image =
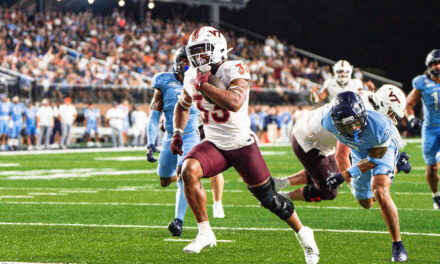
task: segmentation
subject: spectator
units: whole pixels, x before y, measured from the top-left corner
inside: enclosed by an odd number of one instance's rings
[[[118,108],[120,108],[123,113],[124,113],[124,117],[122,127],[123,145],[127,145],[128,140],[127,139],[127,133],[130,126],[129,119],[129,114],[130,110],[129,107],[129,103],[127,99],[124,99],[122,103],[120,104]]]
[[[6,150],[7,148],[6,144],[7,138],[7,133],[8,131],[9,121],[10,105],[9,98],[4,95],[5,94],[0,94],[1,101],[0,104],[0,138],[1,150]]]
[[[111,128],[112,134],[112,146],[115,147],[122,147],[123,145],[122,129],[123,125],[123,121],[125,117],[125,114],[121,108],[119,107],[117,102],[113,102],[112,107],[106,114],[106,118],[108,121]]]
[[[67,96],[64,100],[64,104],[60,106],[60,107],[58,111],[58,116],[61,123],[61,133],[60,148],[64,149],[70,147],[71,135],[73,123],[75,122],[77,116],[77,112],[75,107],[71,104],[71,98]]]
[[[16,150],[21,148],[21,144],[19,139],[21,130],[22,130],[23,124],[24,105],[21,103],[18,96],[14,96],[12,99],[12,103],[10,109],[10,117],[9,140],[9,146],[10,150]]]
[[[51,130],[52,130],[54,123],[54,112],[52,108],[49,103],[49,100],[46,98],[42,100],[42,105],[38,110],[36,115],[37,117],[37,129],[39,132],[39,138],[37,147],[40,148],[44,140],[44,149],[48,149],[50,141]]]
[[[84,126],[86,130],[87,138],[87,147],[91,147],[95,145],[99,148],[101,146],[99,138],[98,129],[98,127],[100,123],[100,112],[98,108],[94,107],[92,102],[91,101],[88,103],[88,107],[84,112]],[[95,139],[95,144],[93,144],[92,139],[93,136]]]
[[[37,107],[34,107],[31,100],[26,101],[26,108],[24,113],[26,122],[26,135],[28,150],[32,150],[33,146],[37,144],[37,131],[36,116],[38,109]]]
[[[132,145],[135,146],[140,146],[144,145],[145,133],[147,125],[147,120],[148,120],[147,116],[145,112],[141,110],[138,104],[134,105],[134,110],[131,114],[131,118],[133,137]]]

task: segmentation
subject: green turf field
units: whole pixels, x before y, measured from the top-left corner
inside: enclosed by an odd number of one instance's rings
[[[123,152],[79,153],[12,156],[0,156],[0,201],[0,262],[103,263],[304,263],[303,253],[292,231],[274,215],[259,206],[235,171],[229,169],[225,174],[225,189],[223,202],[227,218],[210,220],[219,241],[216,247],[203,250],[200,254],[184,254],[182,249],[197,233],[195,220],[191,212],[187,212],[181,241],[168,241],[172,238],[166,227],[174,217],[175,184],[163,189],[155,173],[156,164],[146,163],[143,150]],[[343,186],[336,200],[318,203],[295,202],[296,209],[303,223],[315,230],[315,237],[321,252],[321,263],[388,263],[391,257],[391,241],[377,205],[369,210],[362,209],[353,198],[348,188]],[[424,178],[424,164],[421,153],[420,143],[411,143],[405,149],[410,154],[413,170],[410,174],[398,174],[391,190],[399,212],[402,236],[410,258],[409,263],[440,263],[440,211],[432,210],[432,198]],[[263,147],[263,154],[274,177],[286,176],[302,168],[288,147]],[[208,192],[208,204],[212,205],[212,195]],[[204,180],[204,186],[209,191],[209,180]],[[208,213],[212,217],[212,206],[208,206]]]

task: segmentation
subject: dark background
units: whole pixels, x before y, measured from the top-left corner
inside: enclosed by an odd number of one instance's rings
[[[286,40],[297,47],[333,60],[346,59],[357,67],[403,83],[403,89],[408,92],[411,90],[411,79],[426,69],[424,62],[427,54],[434,48],[440,48],[440,25],[439,21],[440,9],[440,0],[326,0],[250,0],[245,9],[237,10],[225,8],[221,8],[221,20],[265,36],[275,35],[282,40]],[[156,7],[151,10],[153,17],[170,18],[180,15],[184,20],[206,22],[209,18],[209,9],[205,7],[191,7],[180,4],[156,3]],[[117,6],[117,0],[96,0],[93,6],[95,11],[107,13]],[[132,17],[138,19],[138,6],[130,1],[126,0],[125,11]]]

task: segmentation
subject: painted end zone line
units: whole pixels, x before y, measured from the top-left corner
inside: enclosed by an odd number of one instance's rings
[[[191,242],[194,240],[188,239],[164,239],[164,241],[180,242]],[[231,243],[236,241],[233,240],[216,240],[216,242],[220,242]]]
[[[115,228],[133,228],[168,229],[168,226],[157,226],[135,225],[118,225],[114,224],[100,225],[96,224],[64,223],[24,223],[4,222],[0,222],[0,225],[19,226],[56,226],[79,227],[92,227]],[[212,227],[212,229],[217,230],[245,231],[292,231],[288,228],[261,228],[233,227]],[[388,231],[352,230],[346,230],[324,229],[313,229],[314,231],[323,232],[351,233],[358,233],[381,234],[389,234]],[[429,236],[440,237],[440,234],[434,233],[422,233],[402,232],[400,233],[405,235],[422,236]],[[193,227],[189,226],[184,228],[189,229],[193,229],[197,231],[198,227]]]

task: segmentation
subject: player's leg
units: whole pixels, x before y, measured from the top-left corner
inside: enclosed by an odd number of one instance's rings
[[[206,193],[200,180],[203,177],[211,177],[216,175],[227,169],[229,166],[222,152],[211,143],[207,141],[205,141],[194,147],[187,155],[184,160],[181,174],[184,181],[184,188],[187,201],[196,219],[199,231],[195,240],[183,249],[184,251],[190,253],[199,253],[204,247],[216,245],[216,238],[209,224],[206,206]]]
[[[326,181],[329,176],[328,171],[338,171],[334,155],[324,156],[320,155],[320,151],[317,149],[312,149],[307,152],[305,152],[299,144],[294,136],[292,134],[292,147],[293,151],[306,170],[301,171],[289,179],[290,183],[307,184],[306,186],[288,193],[288,195],[284,192],[279,193],[293,200],[303,200],[309,202],[318,202],[322,200],[333,200],[337,195],[337,191],[329,191]]]
[[[157,173],[160,178],[160,183],[162,187],[168,187],[171,183],[175,182],[177,178],[176,173],[176,168],[178,159],[177,156],[172,154],[170,149],[171,137],[168,132],[167,135],[162,142],[162,150],[159,155]]]
[[[395,170],[398,154],[398,150],[390,146],[378,165],[371,170],[373,177],[371,185],[375,200],[377,201],[381,209],[382,215],[392,239],[392,261],[403,262],[407,260],[408,256],[404,246],[403,246],[400,235],[400,230],[398,213],[396,205],[392,199],[389,191],[394,177]]]
[[[426,171],[425,176],[433,195],[433,205],[435,209],[440,209],[440,193],[438,190],[438,180],[439,182],[438,173],[438,162],[437,155],[440,150],[440,136],[437,135],[440,134],[440,129],[435,127],[423,126],[422,129],[422,151],[426,166]]]
[[[65,148],[66,146],[66,141],[68,126],[66,123],[62,123],[61,126],[61,135],[60,144],[60,148]]]
[[[222,204],[222,195],[224,187],[224,178],[222,173],[210,178],[210,180],[212,191],[214,203],[213,204],[213,214],[214,218],[224,218],[225,216]]]
[[[318,263],[319,259],[319,250],[314,239],[313,231],[309,228],[303,225],[295,211],[292,202],[275,191],[275,184],[271,176],[266,164],[256,143],[250,145],[237,150],[228,151],[225,155],[229,163],[231,163],[247,185],[252,194],[260,201],[261,205],[276,215],[293,229],[300,244],[303,249],[307,263]]]
[[[184,218],[187,210],[188,205],[186,200],[185,193],[183,187],[183,181],[181,177],[181,173],[183,161],[184,158],[192,148],[200,142],[199,135],[196,133],[183,134],[183,139],[184,145],[182,146],[183,154],[182,156],[178,156],[174,155],[177,161],[177,187],[176,196],[175,217],[173,221],[169,223],[168,228],[171,233],[175,236],[179,236],[181,235]],[[172,155],[170,151],[170,144],[172,137],[170,133],[166,133],[163,142],[162,147],[167,149],[163,151],[168,151]]]

